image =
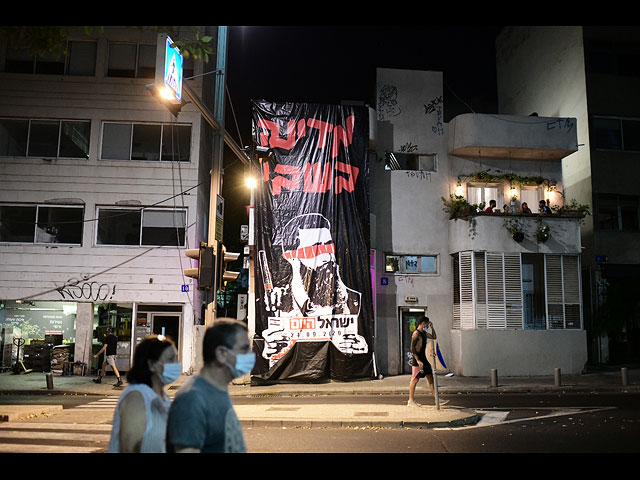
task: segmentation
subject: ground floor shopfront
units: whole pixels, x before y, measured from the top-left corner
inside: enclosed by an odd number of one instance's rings
[[[163,334],[173,340],[176,345],[184,373],[194,368],[194,340],[197,336],[191,306],[179,303],[148,303],[126,302],[108,303],[37,301],[22,302],[10,301],[0,301],[0,345],[2,354],[0,364],[3,370],[10,368],[20,359],[27,369],[62,373],[62,360],[77,365],[84,365],[84,372],[88,374],[100,368],[103,358],[92,358],[101,348],[108,327],[115,328],[118,336],[117,369],[127,371],[131,365],[135,348],[144,337],[151,334]]]

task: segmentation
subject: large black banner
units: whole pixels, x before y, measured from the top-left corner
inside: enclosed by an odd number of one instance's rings
[[[373,377],[373,308],[370,273],[368,179],[368,112],[366,108],[328,105],[253,101],[253,123],[254,141],[262,155],[261,163],[262,175],[255,206],[256,324],[254,343],[258,360],[252,374],[257,381],[314,381],[326,379],[346,380]]]

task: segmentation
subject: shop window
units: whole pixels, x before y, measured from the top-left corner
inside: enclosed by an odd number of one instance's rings
[[[12,73],[46,74],[63,75],[71,75],[94,76],[95,72],[97,46],[96,42],[90,41],[68,41],[66,45],[67,55],[56,55],[52,54],[40,55],[33,55],[28,53],[26,49],[9,47],[6,52],[5,71]]]
[[[0,241],[4,242],[17,243],[59,244],[78,245],[82,243],[84,208],[73,206],[59,206],[35,205],[24,206],[8,205],[0,205]]]
[[[178,209],[134,209],[99,207],[97,216],[98,222],[96,244],[100,245],[145,246],[185,246],[186,220],[186,210]]]
[[[158,161],[189,161],[190,157],[191,125],[118,123],[105,122],[103,126],[101,160],[135,160]]]
[[[387,254],[385,257],[385,271],[389,273],[418,274],[422,273],[437,274],[437,255],[401,255]]]
[[[90,121],[52,120],[34,120],[0,119],[0,156],[22,156],[56,158],[88,158],[90,135]]]

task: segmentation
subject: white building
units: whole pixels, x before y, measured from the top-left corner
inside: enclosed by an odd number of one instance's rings
[[[488,376],[494,367],[503,375],[549,375],[556,367],[567,373],[581,373],[586,361],[586,339],[582,320],[580,270],[580,219],[569,214],[538,216],[538,200],[549,200],[552,207],[565,205],[561,161],[578,151],[576,118],[469,114],[459,115],[446,124],[443,119],[443,81],[441,72],[377,69],[377,128],[375,152],[370,163],[371,174],[372,248],[375,252],[376,357],[380,371],[387,375],[409,373],[409,340],[417,319],[426,314],[435,325],[441,347],[450,371],[466,376]],[[475,205],[495,199],[500,214],[480,214],[451,220],[442,201],[451,195],[458,196]],[[529,204],[533,215],[503,215],[503,205],[519,209],[523,201]],[[516,242],[509,231],[509,224],[518,225],[525,238]],[[538,239],[535,232],[545,225],[550,230],[548,239]]]
[[[190,278],[184,278],[183,270],[192,266],[184,251],[207,239],[212,132],[193,104],[187,104],[176,118],[150,94],[146,87],[155,75],[157,33],[124,27],[106,27],[104,33],[87,36],[81,27],[69,36],[70,56],[59,59],[31,56],[4,43],[0,47],[0,321],[14,335],[31,339],[60,334],[64,343],[72,343],[75,362],[92,363],[90,352],[100,347],[99,337],[107,324],[119,328],[119,366],[127,370],[135,344],[147,333],[164,333],[175,340],[184,372],[194,368],[196,330],[204,321],[202,311],[203,297]],[[198,95],[211,86],[211,76],[185,80]],[[186,62],[185,79],[203,73],[202,61]]]

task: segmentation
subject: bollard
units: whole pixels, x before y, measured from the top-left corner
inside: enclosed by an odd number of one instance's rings
[[[497,369],[491,369],[491,386],[493,387],[497,387],[498,385],[498,380]]]
[[[628,386],[628,370],[626,367],[622,367],[621,369],[622,383],[623,386]]]
[[[561,386],[561,369],[559,368],[555,368],[554,370],[554,374],[555,386],[557,387]]]
[[[46,376],[46,381],[47,389],[50,390],[54,389],[53,381],[53,377],[52,373],[47,373]]]

